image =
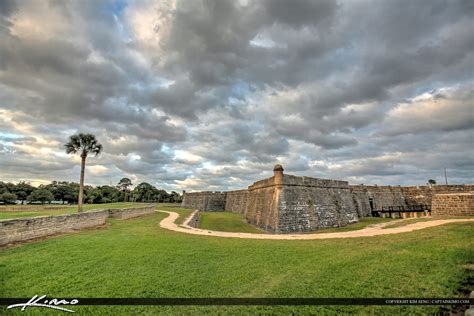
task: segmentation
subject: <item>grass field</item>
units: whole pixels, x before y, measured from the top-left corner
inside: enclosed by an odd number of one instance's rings
[[[300,241],[252,240],[187,235],[159,228],[159,222],[168,215],[162,213],[124,221],[110,220],[108,227],[65,235],[0,250],[0,297],[30,297],[36,294],[46,294],[51,297],[353,297],[461,297],[464,283],[474,275],[465,268],[474,261],[474,225],[470,223],[451,224],[404,234],[366,238]],[[253,313],[296,314],[382,313],[405,314],[446,312],[442,308],[435,306],[350,306],[224,307],[212,306],[208,307],[106,306],[76,306],[72,309],[79,312],[96,314],[161,313],[166,314]],[[183,217],[192,211],[177,209]],[[176,211],[172,207],[159,209]]]
[[[200,212],[200,217],[199,228],[204,229],[220,231],[231,232],[259,233],[265,233],[265,231],[259,229],[245,222],[244,218],[241,214],[237,213],[223,212]]]
[[[267,233],[246,222],[242,214],[225,212],[200,212],[200,224],[198,228],[218,231],[252,233]],[[307,232],[310,233],[322,233],[341,232],[359,230],[371,225],[381,223],[389,222],[395,220],[390,218],[372,217],[367,217],[361,219],[356,223],[341,227],[329,228],[319,230],[315,232]]]
[[[432,217],[412,218],[396,222],[385,227],[382,228],[384,229],[388,229],[395,228],[412,224],[420,222],[424,222],[436,220],[449,219],[454,219],[471,218],[467,216],[435,216],[437,217]]]
[[[16,206],[14,211],[3,211],[0,207],[0,220],[5,219],[21,218],[30,217],[41,216],[58,215],[74,213],[77,213],[77,206],[70,206],[60,207],[53,209],[42,210],[42,206],[37,206],[35,210],[22,211],[22,206]],[[133,203],[129,202],[125,203],[121,202],[122,203],[113,203],[91,204],[84,204],[84,211],[89,211],[98,209],[111,208],[124,208],[138,206],[142,205],[146,205],[146,203]],[[26,209],[32,206],[28,206],[25,206]]]
[[[157,208],[159,210],[167,211],[171,212],[175,212],[179,214],[180,215],[178,219],[175,222],[178,224],[182,224],[184,221],[194,210],[190,209],[180,208],[179,206],[167,205],[158,205]]]
[[[395,220],[391,218],[371,217],[363,217],[365,218],[361,218],[358,222],[341,227],[329,228],[319,230],[316,232],[310,232],[313,233],[321,233],[342,232],[358,230],[365,228],[370,225],[389,222],[390,222]]]

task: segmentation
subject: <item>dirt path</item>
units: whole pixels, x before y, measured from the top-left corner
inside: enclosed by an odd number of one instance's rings
[[[442,225],[450,223],[467,222],[474,222],[474,218],[470,219],[453,219],[435,220],[415,223],[388,229],[382,228],[395,222],[392,222],[370,225],[361,230],[333,233],[301,234],[266,234],[240,233],[213,231],[196,228],[187,225],[195,212],[188,216],[182,225],[175,224],[175,220],[179,217],[179,213],[157,210],[160,212],[167,213],[170,215],[159,223],[161,227],[170,230],[188,234],[209,236],[233,238],[258,239],[293,240],[331,239],[332,238],[348,238],[369,237],[381,235],[386,235],[404,233]]]

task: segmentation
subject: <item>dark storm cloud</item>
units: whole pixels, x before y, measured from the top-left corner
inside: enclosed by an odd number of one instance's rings
[[[10,17],[16,10],[17,9],[16,4],[14,0],[3,0],[5,1],[0,1],[0,34],[9,32],[9,27],[11,26]],[[2,65],[0,60],[0,66]]]
[[[0,1],[0,153],[5,177],[12,181],[17,171],[24,178],[48,180],[59,176],[72,177],[75,163],[62,153],[62,144],[69,134],[79,131],[94,132],[107,150],[92,165],[90,178],[92,182],[114,181],[124,175],[173,188],[214,189],[236,188],[247,185],[257,178],[271,175],[271,166],[277,162],[284,163],[288,173],[309,174],[329,178],[338,177],[357,182],[402,183],[424,182],[448,162],[456,182],[472,182],[472,151],[468,145],[474,123],[472,107],[474,101],[472,67],[474,61],[473,2],[460,0],[384,1],[283,1],[217,0],[172,2],[145,0],[118,5],[113,1]]]
[[[333,15],[337,8],[337,2],[329,0],[318,1],[300,0],[293,1],[291,5],[289,6],[287,1],[283,0],[267,0],[265,3],[266,11],[269,17],[269,20],[289,25],[295,27],[300,28],[304,26],[317,26],[322,21]]]

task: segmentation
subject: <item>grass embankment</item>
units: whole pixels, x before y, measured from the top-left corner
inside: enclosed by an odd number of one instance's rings
[[[231,232],[258,233],[265,233],[265,231],[259,229],[252,225],[247,223],[242,215],[238,213],[222,212],[200,212],[199,228],[218,231]]]
[[[463,216],[438,216],[434,217],[430,217],[412,218],[398,221],[394,223],[384,227],[381,229],[388,229],[400,227],[420,222],[426,222],[435,220],[454,219],[472,218],[473,217]]]
[[[22,206],[15,206],[16,211],[5,211],[0,208],[0,220],[5,219],[23,218],[30,217],[40,216],[59,215],[66,214],[77,213],[77,206],[68,206],[60,207],[52,209],[44,209],[44,207],[40,206],[35,207],[34,210],[30,210],[31,205],[25,205],[24,207],[28,211],[22,211]],[[91,204],[84,204],[83,208],[85,212],[86,211],[101,209],[114,208],[122,208],[133,207],[145,205],[148,203],[141,203],[121,202],[119,203],[113,203]],[[46,208],[50,205],[45,205]]]
[[[366,228],[367,226],[377,224],[389,222],[393,221],[395,219],[390,218],[372,217],[366,217],[359,219],[359,221],[355,223],[340,227],[336,227],[323,229],[313,232],[308,232],[311,233],[325,233],[340,232],[344,232],[358,230]]]
[[[46,294],[51,297],[298,297],[460,297],[459,289],[469,276],[466,266],[474,260],[474,223],[451,224],[403,234],[363,238],[299,241],[257,240],[207,237],[182,234],[160,228],[158,223],[167,215],[162,212],[147,216],[123,221],[110,220],[110,226],[105,229],[83,231],[0,250],[0,297],[31,297],[35,294]],[[89,314],[157,314],[251,313],[298,314],[380,313],[403,314],[423,314],[444,312],[437,306],[310,306],[262,307],[242,306],[229,307],[213,306],[206,307],[190,306],[185,307],[131,306],[73,306],[73,310]],[[48,311],[34,310],[39,313]]]
[[[252,233],[266,233],[266,232],[246,222],[242,214],[226,212],[200,212],[201,215],[199,228],[217,231]],[[362,229],[370,225],[388,222],[394,220],[390,218],[371,217],[367,217],[361,219],[356,223],[341,227],[330,228],[322,229],[317,231],[309,232],[307,233],[321,233],[342,232]]]

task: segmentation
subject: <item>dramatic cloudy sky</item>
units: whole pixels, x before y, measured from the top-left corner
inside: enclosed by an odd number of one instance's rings
[[[94,133],[105,147],[102,156],[87,158],[86,182],[90,184],[116,184],[121,177],[130,177],[134,183],[146,181],[168,190],[214,190],[243,188],[256,180],[272,175],[273,164],[282,163],[286,173],[347,180],[352,183],[407,184],[423,185],[431,178],[444,182],[443,168],[447,168],[451,183],[474,183],[474,1],[405,0],[369,1],[248,0],[180,1],[54,1],[0,0],[0,181],[23,180],[38,184],[56,180],[78,181],[79,175],[79,158],[65,154],[63,145],[71,134],[81,132]]]

